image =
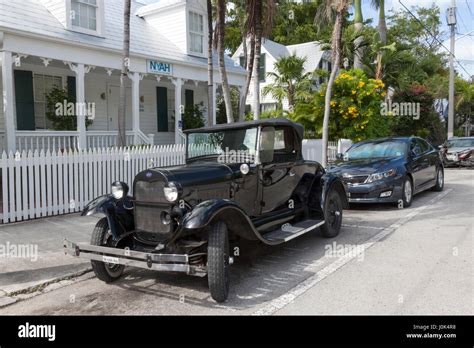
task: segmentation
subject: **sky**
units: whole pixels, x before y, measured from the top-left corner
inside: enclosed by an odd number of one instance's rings
[[[455,57],[468,72],[464,71],[458,64],[455,64],[455,68],[464,78],[468,78],[474,75],[474,0],[456,0],[457,14]],[[450,47],[449,36],[450,29],[446,21],[446,14],[447,10],[451,5],[451,0],[385,0],[385,11],[387,16],[391,10],[405,10],[399,1],[401,1],[405,6],[411,10],[414,6],[430,7],[433,3],[440,7],[440,14],[442,21],[442,29],[446,34],[447,39],[443,44],[448,48]],[[371,0],[362,0],[363,12],[364,21],[372,17],[375,26],[378,20],[378,13],[371,5]],[[464,37],[463,34],[469,34]]]

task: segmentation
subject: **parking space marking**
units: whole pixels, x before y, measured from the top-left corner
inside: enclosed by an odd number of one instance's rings
[[[443,198],[454,189],[449,189],[439,194],[430,200],[424,205],[417,208],[410,212],[405,216],[389,226],[385,228],[362,244],[361,247],[357,253],[346,253],[335,261],[297,285],[288,292],[271,301],[255,312],[251,315],[272,315],[279,310],[291,303],[297,298],[306,292],[327,277],[352,260],[356,258],[361,254],[381,240],[394,232],[400,227],[429,207]]]
[[[385,227],[366,226],[359,225],[343,224],[340,226],[344,227],[357,228],[370,229],[379,230],[383,230]]]

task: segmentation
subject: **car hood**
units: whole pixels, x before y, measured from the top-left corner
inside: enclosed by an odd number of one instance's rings
[[[339,176],[343,174],[350,175],[369,175],[378,172],[389,170],[400,165],[403,160],[403,157],[394,157],[390,158],[377,158],[359,159],[344,161],[343,160],[335,162],[327,171]]]

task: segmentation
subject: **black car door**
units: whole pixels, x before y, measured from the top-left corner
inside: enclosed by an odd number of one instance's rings
[[[423,165],[424,167],[422,152],[420,145],[416,139],[411,139],[410,143],[409,160],[409,171],[411,172],[413,179],[413,185],[415,190],[424,183],[425,179],[423,177]]]
[[[274,153],[272,163],[266,163],[262,164],[261,178],[262,192],[263,190],[261,205],[261,214],[271,212],[278,208],[285,209],[285,207],[292,210],[290,199],[292,194],[304,173],[304,162],[300,157],[296,143],[294,131],[291,127],[275,127]]]
[[[437,171],[437,167],[439,156],[438,151],[431,145],[425,140],[420,138],[418,140],[421,144],[424,160],[427,164],[424,170],[425,171],[424,175],[427,182],[431,182],[436,179]]]

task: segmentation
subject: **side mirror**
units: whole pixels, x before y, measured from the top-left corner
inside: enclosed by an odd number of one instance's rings
[[[260,163],[269,163],[273,161],[274,155],[275,132],[274,127],[266,127],[261,130],[260,143],[260,150],[259,154],[260,158]]]
[[[343,153],[339,153],[336,155],[336,159],[339,160],[343,160],[344,156],[344,154]]]

